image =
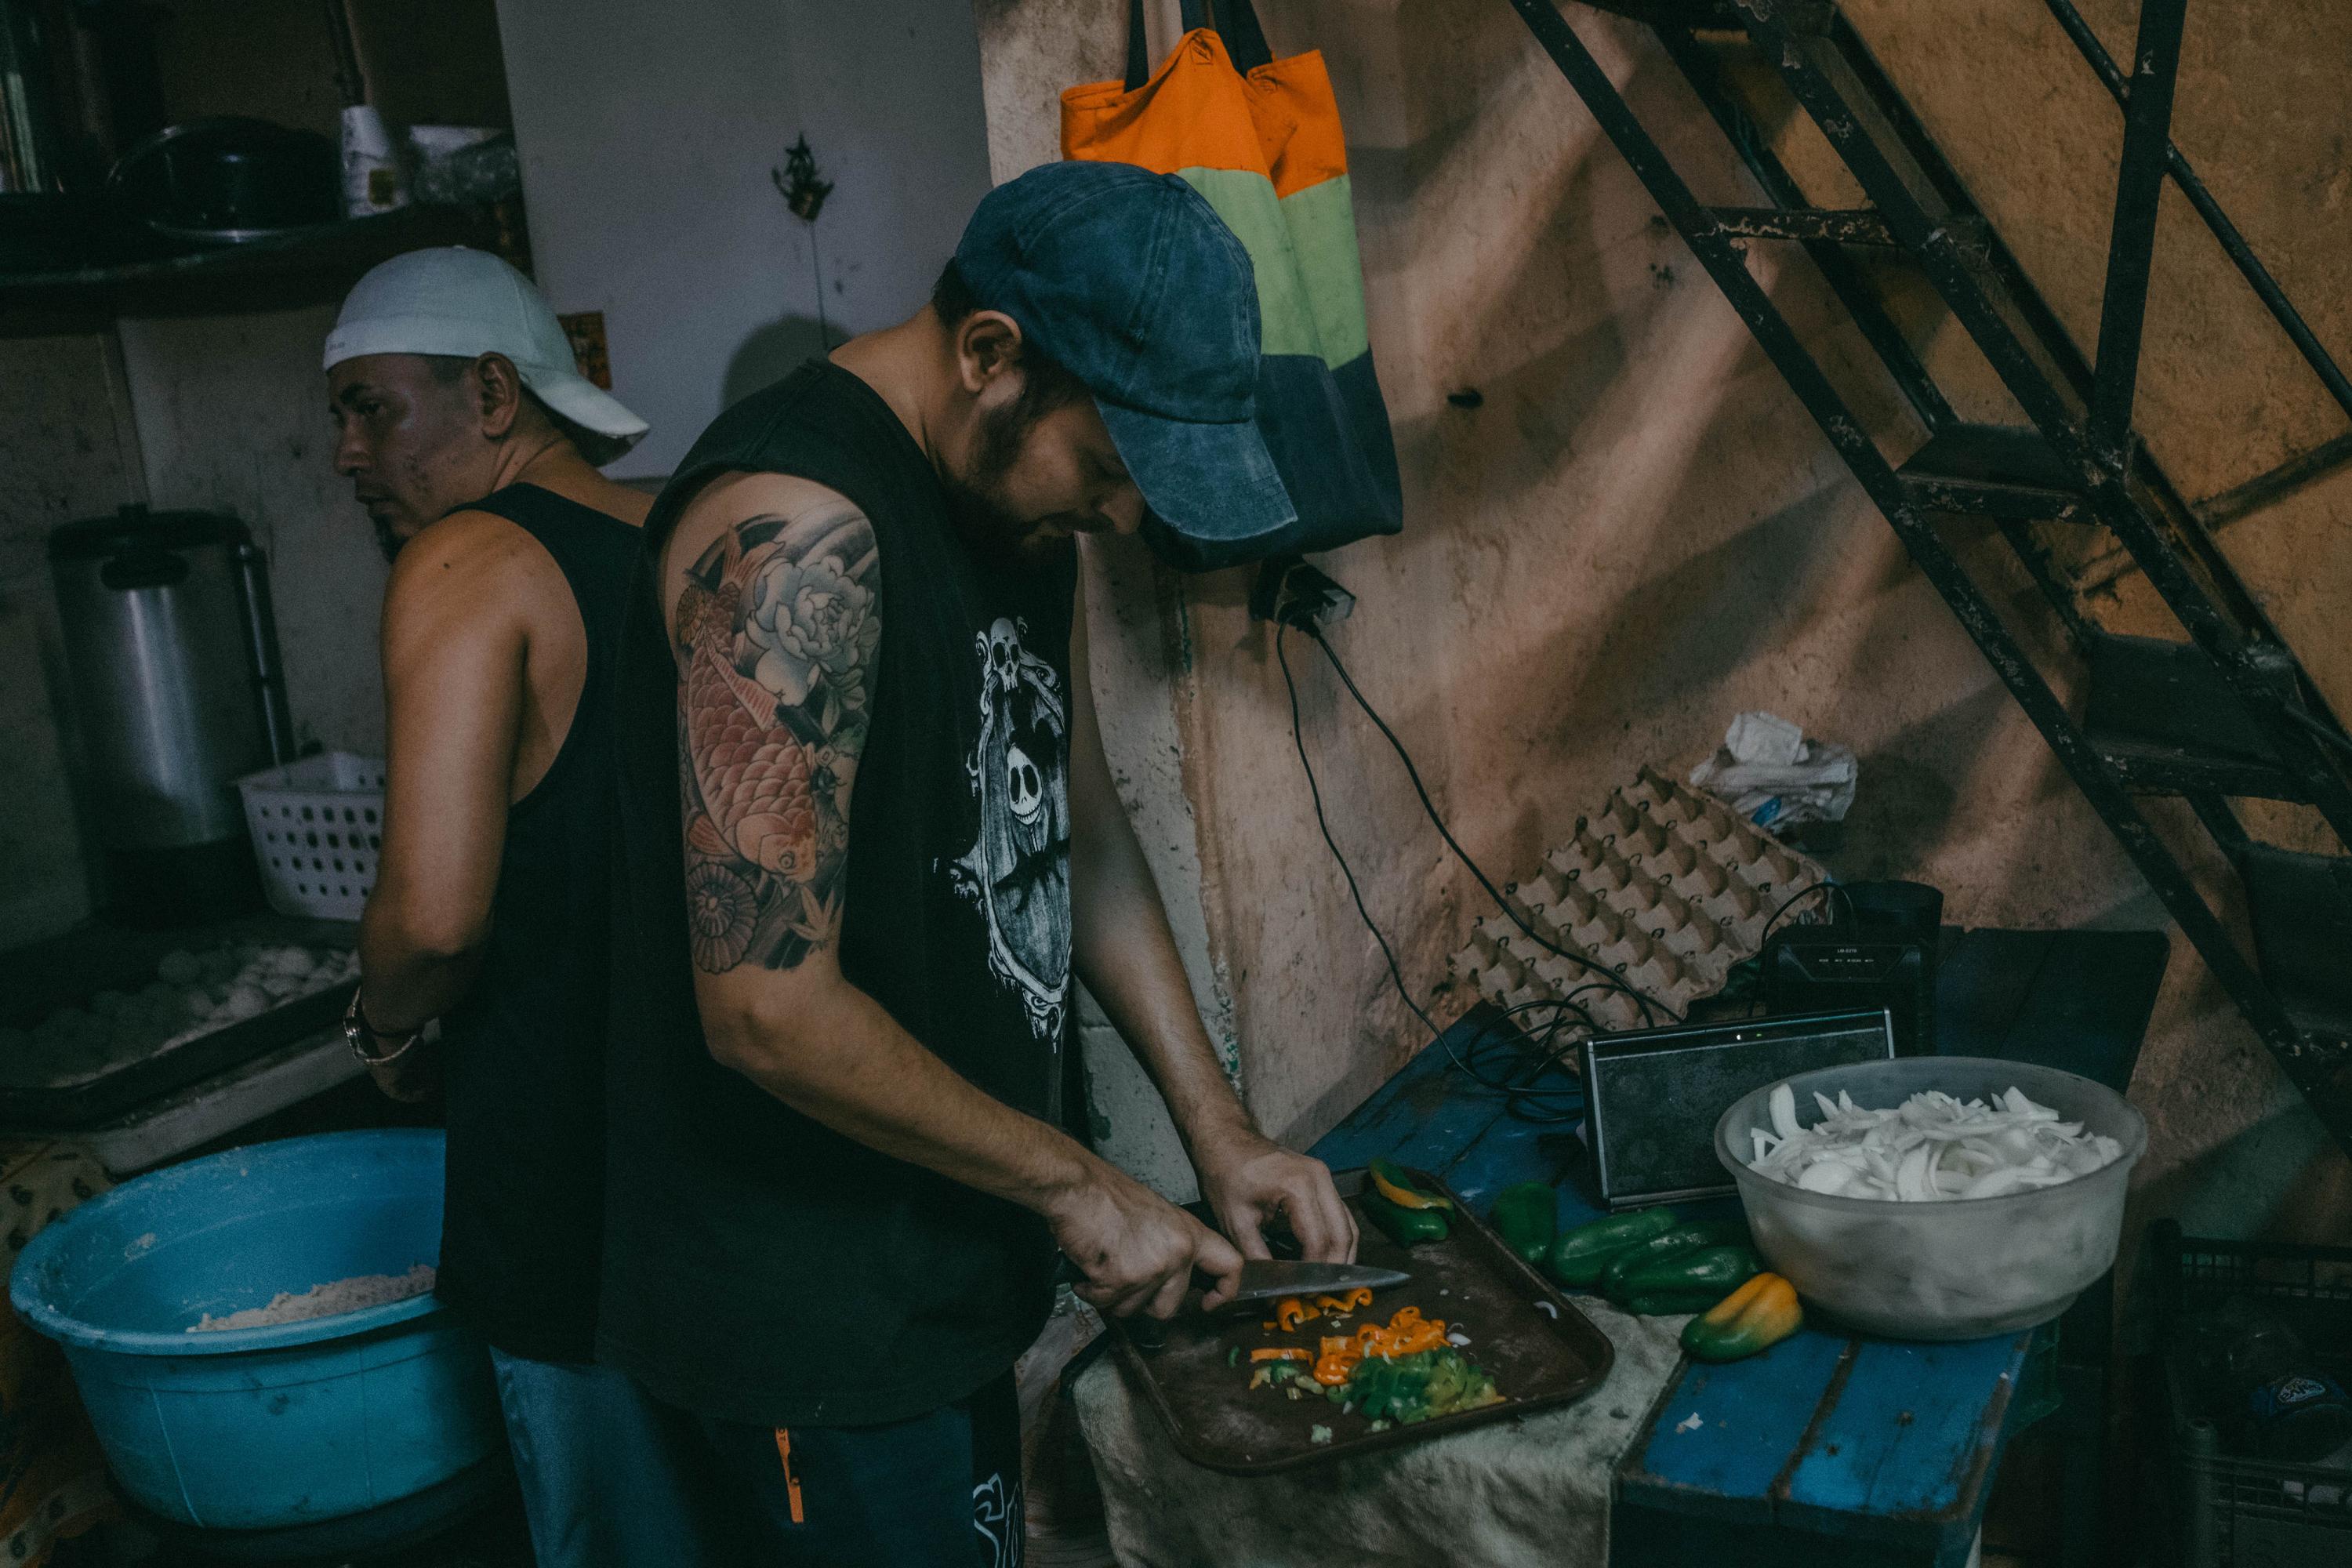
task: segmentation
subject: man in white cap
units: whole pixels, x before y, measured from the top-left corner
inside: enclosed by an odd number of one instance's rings
[[[496,256],[458,247],[409,252],[371,269],[350,293],[325,346],[331,403],[339,429],[336,470],[352,479],[388,560],[421,530],[473,501],[517,481],[541,485],[608,514],[637,522],[648,504],[594,471],[625,452],[648,426],[578,372],[568,339],[551,309],[528,279]]]
[[[344,1022],[352,1048],[388,1093],[413,1100],[446,1085],[446,1184],[437,1292],[488,1342],[538,1559],[543,1564],[622,1564],[669,1561],[686,1510],[663,1506],[668,1472],[646,1403],[627,1378],[593,1364],[603,1216],[603,1078],[611,824],[609,668],[651,499],[597,472],[646,426],[577,373],[566,337],[543,298],[512,267],[487,253],[452,247],[404,254],[368,272],[349,295],[325,349],[339,472],[350,478],[393,564],[382,616],[389,767],[377,879],[361,929],[362,981]]]

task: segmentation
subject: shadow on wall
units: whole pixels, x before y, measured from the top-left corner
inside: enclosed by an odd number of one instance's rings
[[[721,405],[728,407],[779,381],[808,359],[825,353],[829,346],[817,321],[792,314],[757,328],[730,355],[722,380]],[[832,338],[836,344],[843,336],[836,330]]]
[[[1615,731],[1623,718],[1684,703],[1693,692],[1717,691],[1747,668],[1774,657],[1821,602],[1824,583],[1843,565],[1852,525],[1840,518],[1840,489],[1834,486],[1808,491],[1640,581],[1564,615],[1526,661],[1536,668],[1573,672],[1557,697],[1557,731],[1564,740]],[[1719,730],[1720,721],[1710,713],[1700,728]]]
[[[2345,1240],[2339,1218],[2347,1200],[2345,1162],[2335,1151],[2324,1128],[2305,1104],[2282,1089],[2265,1115],[2218,1145],[2133,1193],[2135,1234],[2154,1217],[2176,1217],[2189,1235],[2340,1246]]]
[[[1866,786],[1857,792],[1839,856],[1839,871],[1847,878],[1877,879],[1912,874],[1944,843],[1955,813],[1959,781],[1969,776],[2011,722],[2013,711],[2006,689],[1988,679],[1985,687],[1888,735],[1860,756],[1861,773]]]

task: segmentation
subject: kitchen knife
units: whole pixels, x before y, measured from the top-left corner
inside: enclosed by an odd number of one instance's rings
[[[1409,1282],[1411,1276],[1403,1271],[1357,1265],[1275,1259],[1244,1261],[1237,1294],[1229,1305],[1253,1304],[1288,1297],[1336,1293],[1360,1288],[1383,1289]],[[1060,1261],[1055,1282],[1076,1286],[1083,1281],[1083,1273],[1066,1258]],[[1205,1275],[1196,1271],[1195,1282],[1212,1283]]]
[[[1246,1260],[1242,1268],[1239,1287],[1233,1304],[1253,1303],[1295,1296],[1340,1293],[1354,1289],[1383,1289],[1409,1282],[1411,1275],[1401,1271],[1359,1265],[1276,1260]]]
[[[1292,1297],[1340,1292],[1358,1288],[1381,1289],[1409,1282],[1409,1273],[1364,1266],[1285,1260],[1244,1260],[1237,1292],[1227,1307],[1260,1306],[1265,1302]],[[1155,1353],[1166,1344],[1169,1323],[1138,1312],[1119,1321],[1131,1342],[1145,1353]],[[1196,1271],[1196,1282],[1204,1278]]]

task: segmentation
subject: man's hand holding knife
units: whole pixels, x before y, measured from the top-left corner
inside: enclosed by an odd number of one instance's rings
[[[1323,1163],[1280,1147],[1237,1120],[1233,1127],[1194,1142],[1193,1156],[1202,1190],[1232,1240],[1100,1160],[1092,1179],[1059,1198],[1045,1211],[1063,1253],[1084,1277],[1076,1294],[1108,1315],[1171,1318],[1181,1308],[1197,1272],[1213,1281],[1200,1305],[1212,1312],[1230,1303],[1243,1288],[1244,1263],[1273,1257],[1263,1229],[1278,1214],[1285,1217],[1307,1262],[1344,1265],[1355,1258],[1356,1227]]]

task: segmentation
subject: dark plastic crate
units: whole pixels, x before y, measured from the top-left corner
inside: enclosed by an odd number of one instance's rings
[[[2153,1228],[2150,1255],[2156,1276],[2158,1336],[2164,1368],[2171,1450],[2179,1480],[2174,1529],[2180,1568],[2352,1568],[2352,1469],[2266,1460],[2217,1450],[2210,1425],[2200,1421],[2188,1395],[2182,1338],[2188,1317],[2244,1295],[2277,1312],[2302,1333],[2325,1371],[2352,1384],[2352,1248],[2238,1242],[2185,1237],[2168,1220]]]

